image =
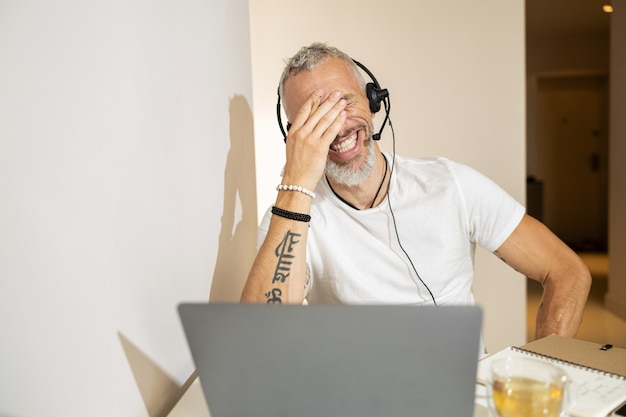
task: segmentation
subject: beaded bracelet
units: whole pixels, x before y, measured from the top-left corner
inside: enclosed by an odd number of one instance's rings
[[[300,186],[279,184],[276,188],[277,191],[297,191],[309,196],[313,199],[316,197],[316,194],[312,191]]]
[[[272,214],[285,218],[292,220],[303,222],[307,222],[307,223],[311,220],[311,216],[307,214],[293,212],[286,210],[273,206],[271,210]]]

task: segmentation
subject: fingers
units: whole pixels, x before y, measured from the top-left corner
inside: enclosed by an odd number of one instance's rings
[[[339,91],[334,92],[323,100],[323,91],[319,90],[313,93],[298,112],[291,127],[290,136],[295,135],[299,137],[314,137],[330,144],[341,130],[346,117],[345,112],[346,100],[342,99]]]
[[[310,108],[308,112],[308,115],[310,115],[316,111],[320,104],[321,104],[322,100],[323,91],[319,89],[319,91],[314,92],[312,96],[311,97],[310,103]]]
[[[311,95],[298,111],[288,134],[285,150],[286,156],[283,179],[287,181],[310,189],[314,189],[322,176],[326,165],[330,145],[340,132],[346,120],[346,100],[342,99],[340,92],[333,93],[324,98],[324,91],[318,90]]]

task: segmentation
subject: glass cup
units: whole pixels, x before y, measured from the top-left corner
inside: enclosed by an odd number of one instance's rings
[[[561,369],[551,364],[535,359],[514,357],[508,357],[492,363],[490,371],[490,380],[488,386],[490,407],[499,417],[529,417],[533,416],[552,417],[566,417],[569,378]]]

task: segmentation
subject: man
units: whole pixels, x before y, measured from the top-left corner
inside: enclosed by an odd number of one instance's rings
[[[299,51],[286,65],[279,87],[286,116],[289,121],[286,142],[286,162],[275,205],[261,224],[261,245],[242,294],[241,302],[286,303],[307,303],[472,304],[473,258],[476,243],[493,252],[517,271],[542,283],[544,290],[537,317],[536,338],[555,333],[567,337],[574,336],[580,324],[591,281],[589,272],[582,260],[542,224],[526,214],[523,207],[494,183],[470,168],[443,158],[418,160],[383,153],[372,137],[374,114],[369,106],[365,83],[354,61],[345,53],[324,44],[316,43]]]

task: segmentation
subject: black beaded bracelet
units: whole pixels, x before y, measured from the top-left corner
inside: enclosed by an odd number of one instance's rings
[[[307,214],[293,212],[286,210],[273,206],[271,210],[272,214],[285,218],[292,220],[303,222],[307,222],[307,223],[311,220],[311,216]]]

